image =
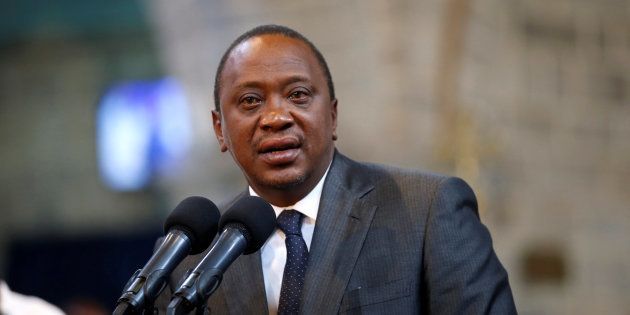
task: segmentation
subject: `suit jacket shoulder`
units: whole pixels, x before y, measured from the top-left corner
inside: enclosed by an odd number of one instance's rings
[[[369,226],[365,229],[353,230],[351,225],[346,226],[346,230],[356,234],[343,236],[332,240],[345,243],[344,255],[356,254],[350,275],[347,279],[343,290],[339,308],[326,310],[336,312],[355,312],[380,314],[388,312],[401,313],[422,312],[442,314],[479,313],[511,314],[516,313],[506,273],[494,252],[489,232],[479,220],[476,198],[471,188],[461,179],[425,172],[375,164],[355,162],[337,153],[334,164],[337,168],[327,180],[320,208],[323,217],[333,208],[338,220],[343,220],[339,215],[347,205],[338,206],[339,200],[345,198],[356,198],[350,216]],[[320,301],[335,301],[333,296],[322,295]],[[353,246],[361,249],[357,253],[347,249]],[[332,272],[339,273],[343,268],[331,268]],[[362,241],[349,242],[350,239],[362,237]],[[341,196],[344,189],[354,192]],[[334,249],[326,255],[336,255]]]

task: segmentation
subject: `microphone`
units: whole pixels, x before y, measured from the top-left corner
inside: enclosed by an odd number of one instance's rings
[[[181,261],[189,254],[197,254],[203,252],[209,245],[217,231],[220,214],[215,204],[206,198],[195,196],[184,199],[165,220],[164,229],[166,236],[162,243],[142,269],[136,271],[126,285],[113,313],[115,315],[148,313],[153,315],[153,304],[155,300],[165,287],[170,274]]]
[[[221,234],[210,250],[195,268],[187,277],[173,296],[167,310],[167,315],[186,314],[196,308],[203,307],[210,296],[218,287],[222,279],[223,274],[233,261],[237,259],[241,254],[250,254],[256,252],[273,232],[276,226],[276,216],[272,207],[260,197],[248,196],[239,200],[223,214],[220,223]]]

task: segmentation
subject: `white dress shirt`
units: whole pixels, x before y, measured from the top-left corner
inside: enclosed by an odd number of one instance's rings
[[[263,275],[269,314],[273,315],[277,314],[281,287],[286,258],[285,235],[280,229],[276,229],[275,231],[261,248],[261,255]],[[324,182],[330,168],[330,164],[327,170],[318,183],[305,197],[293,205],[285,207],[279,207],[272,205],[277,218],[284,209],[293,209],[301,212],[304,216],[301,228],[302,235],[309,251],[314,230]],[[250,186],[249,191],[251,196],[258,196],[254,190]]]

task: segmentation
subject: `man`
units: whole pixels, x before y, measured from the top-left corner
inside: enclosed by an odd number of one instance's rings
[[[258,253],[239,257],[227,271],[219,288],[207,302],[211,314],[276,314],[332,314],[336,313],[397,314],[516,314],[506,272],[493,251],[489,233],[479,220],[475,196],[467,184],[459,179],[384,166],[355,162],[336,151],[337,102],[330,73],[322,55],[305,37],[283,26],[268,25],[258,27],[240,36],[226,51],[217,70],[215,86],[215,109],[212,113],[214,129],[222,152],[229,152],[247,179],[250,188],[228,203],[224,208],[248,194],[260,196],[272,205],[280,222],[288,214],[297,221],[297,231],[289,232],[281,225]],[[173,288],[187,269],[194,268],[203,255],[188,257],[173,274],[171,284]],[[160,300],[163,308],[170,295],[166,292]]]

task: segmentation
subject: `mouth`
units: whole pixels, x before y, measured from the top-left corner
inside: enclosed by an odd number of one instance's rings
[[[258,149],[258,153],[266,163],[275,166],[288,164],[294,162],[297,158],[300,152],[301,144],[297,138],[291,137],[268,139],[261,142]]]

